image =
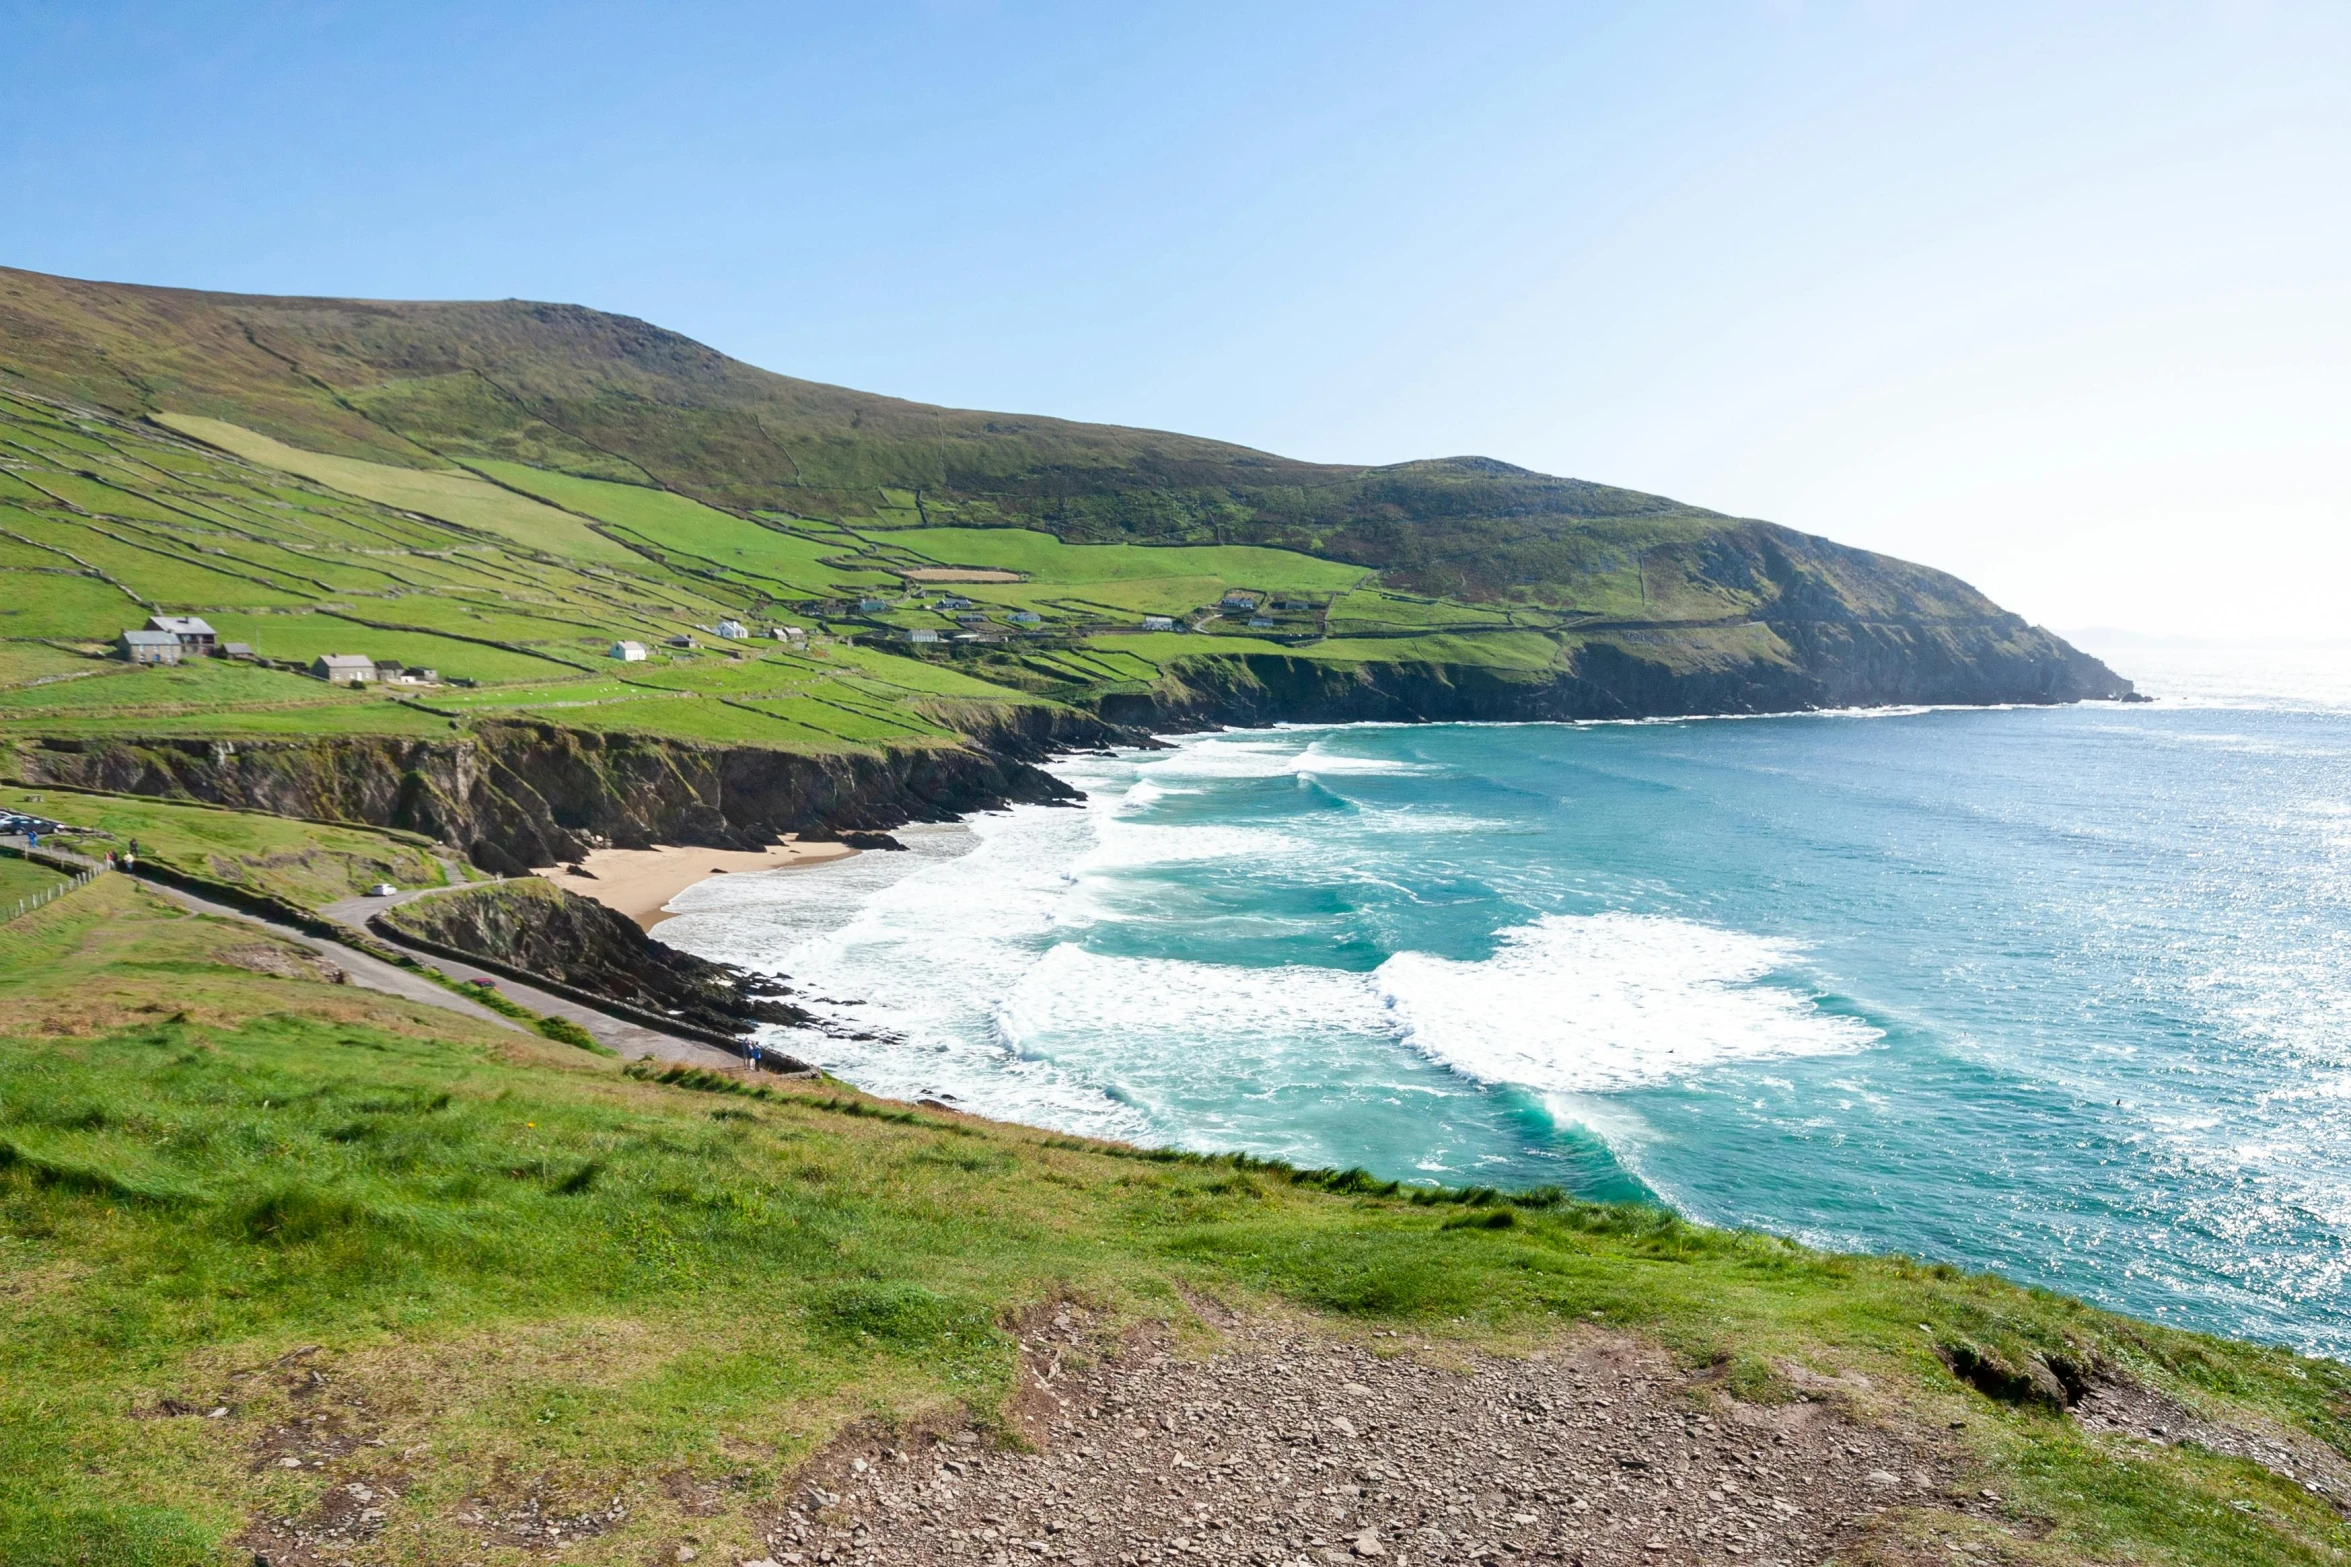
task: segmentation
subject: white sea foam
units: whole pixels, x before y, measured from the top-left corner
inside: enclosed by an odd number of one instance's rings
[[[912,854],[865,855],[836,867],[777,876],[720,878],[689,894],[665,935],[706,955],[789,974],[830,1030],[778,1032],[775,1040],[885,1095],[944,1095],[989,1114],[1099,1134],[1212,1143],[1229,1132],[1247,1137],[1251,1105],[1327,1089],[1407,1094],[1423,1061],[1476,1081],[1534,1090],[1563,1118],[1597,1126],[1609,1118],[1590,1096],[1687,1074],[1728,1060],[1856,1050],[1877,1036],[1770,978],[1796,956],[1785,944],[1681,920],[1613,914],[1550,917],[1504,933],[1494,955],[1473,963],[1406,951],[1369,974],[1308,965],[1252,966],[1098,952],[1088,932],[1156,914],[1148,891],[1161,871],[1225,864],[1348,875],[1353,832],[1334,840],[1230,822],[1157,820],[1168,772],[1213,780],[1346,770],[1295,733],[1200,739],[1171,752],[1074,760],[1058,770],[1089,793],[1084,811],[1023,808],[958,827],[911,832]],[[1430,827],[1410,811],[1377,813],[1356,831]],[[1402,767],[1368,760],[1359,773]]]
[[[1434,1060],[1481,1081],[1515,1084],[1550,1093],[1600,1093],[1684,1075],[1733,1060],[1839,1053],[1864,1048],[1880,1036],[1874,1027],[1822,1009],[1805,993],[1766,980],[1798,957],[1787,943],[1674,918],[1607,913],[1584,916],[1549,916],[1502,933],[1497,951],[1483,961],[1463,962],[1412,952],[1398,953],[1377,970],[1376,981],[1408,1044]]]
[[[1334,748],[1330,732],[1276,730],[1231,732],[1191,737],[1166,751],[1138,756],[1132,763],[1143,778],[1155,782],[1181,780],[1232,780],[1304,774],[1326,775],[1405,776],[1433,771],[1428,765],[1401,759],[1354,755]]]

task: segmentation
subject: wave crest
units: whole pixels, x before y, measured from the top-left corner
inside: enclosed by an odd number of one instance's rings
[[[1671,917],[1606,913],[1584,916],[1547,916],[1501,933],[1493,956],[1468,963],[1415,952],[1397,953],[1378,968],[1373,979],[1406,1042],[1425,1057],[1476,1079],[1559,1093],[1591,1093],[1632,1087],[1730,1061],[1850,1052],[1872,1045],[1882,1034],[1862,1021],[1823,1010],[1813,996],[1767,980],[1798,957],[1793,944]]]

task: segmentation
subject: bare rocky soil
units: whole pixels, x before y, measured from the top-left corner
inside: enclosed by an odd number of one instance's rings
[[[1598,1334],[1526,1360],[1439,1354],[1398,1337],[1348,1344],[1291,1332],[1263,1331],[1209,1360],[1138,1350],[1087,1373],[1065,1372],[1059,1356],[1079,1354],[1080,1328],[1066,1316],[1030,1333],[1030,1452],[992,1444],[970,1431],[845,1440],[805,1475],[792,1509],[771,1524],[764,1547],[781,1567],[1050,1561],[1097,1567],[1193,1562],[1282,1567],[1433,1563],[1806,1563],[1908,1554],[1890,1526],[1893,1512],[1934,1507],[1944,1519],[1935,1554],[1947,1562],[1999,1560],[2007,1534],[1994,1496],[1951,1494],[1951,1465],[1925,1440],[1908,1440],[1845,1415],[1834,1396],[1770,1407],[1742,1404],[1638,1344]]]

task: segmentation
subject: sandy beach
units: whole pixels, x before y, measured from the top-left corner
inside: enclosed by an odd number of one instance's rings
[[[804,866],[836,860],[859,852],[847,845],[833,842],[804,843],[791,839],[763,851],[740,851],[660,845],[649,849],[605,849],[593,851],[579,863],[589,875],[579,876],[560,866],[533,871],[567,890],[591,898],[628,916],[648,931],[671,915],[665,906],[679,893],[717,873],[739,874]]]

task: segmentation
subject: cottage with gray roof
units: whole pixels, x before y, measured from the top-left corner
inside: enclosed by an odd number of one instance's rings
[[[326,654],[315,659],[308,673],[334,684],[373,683],[379,679],[379,665],[369,656],[352,654]]]
[[[217,645],[217,633],[204,619],[193,616],[158,615],[150,617],[146,624],[147,631],[172,634],[183,648],[190,651],[209,652]]]
[[[124,630],[118,637],[118,645],[124,658],[136,664],[175,665],[181,661],[183,650],[180,640],[171,632],[149,628]]]

